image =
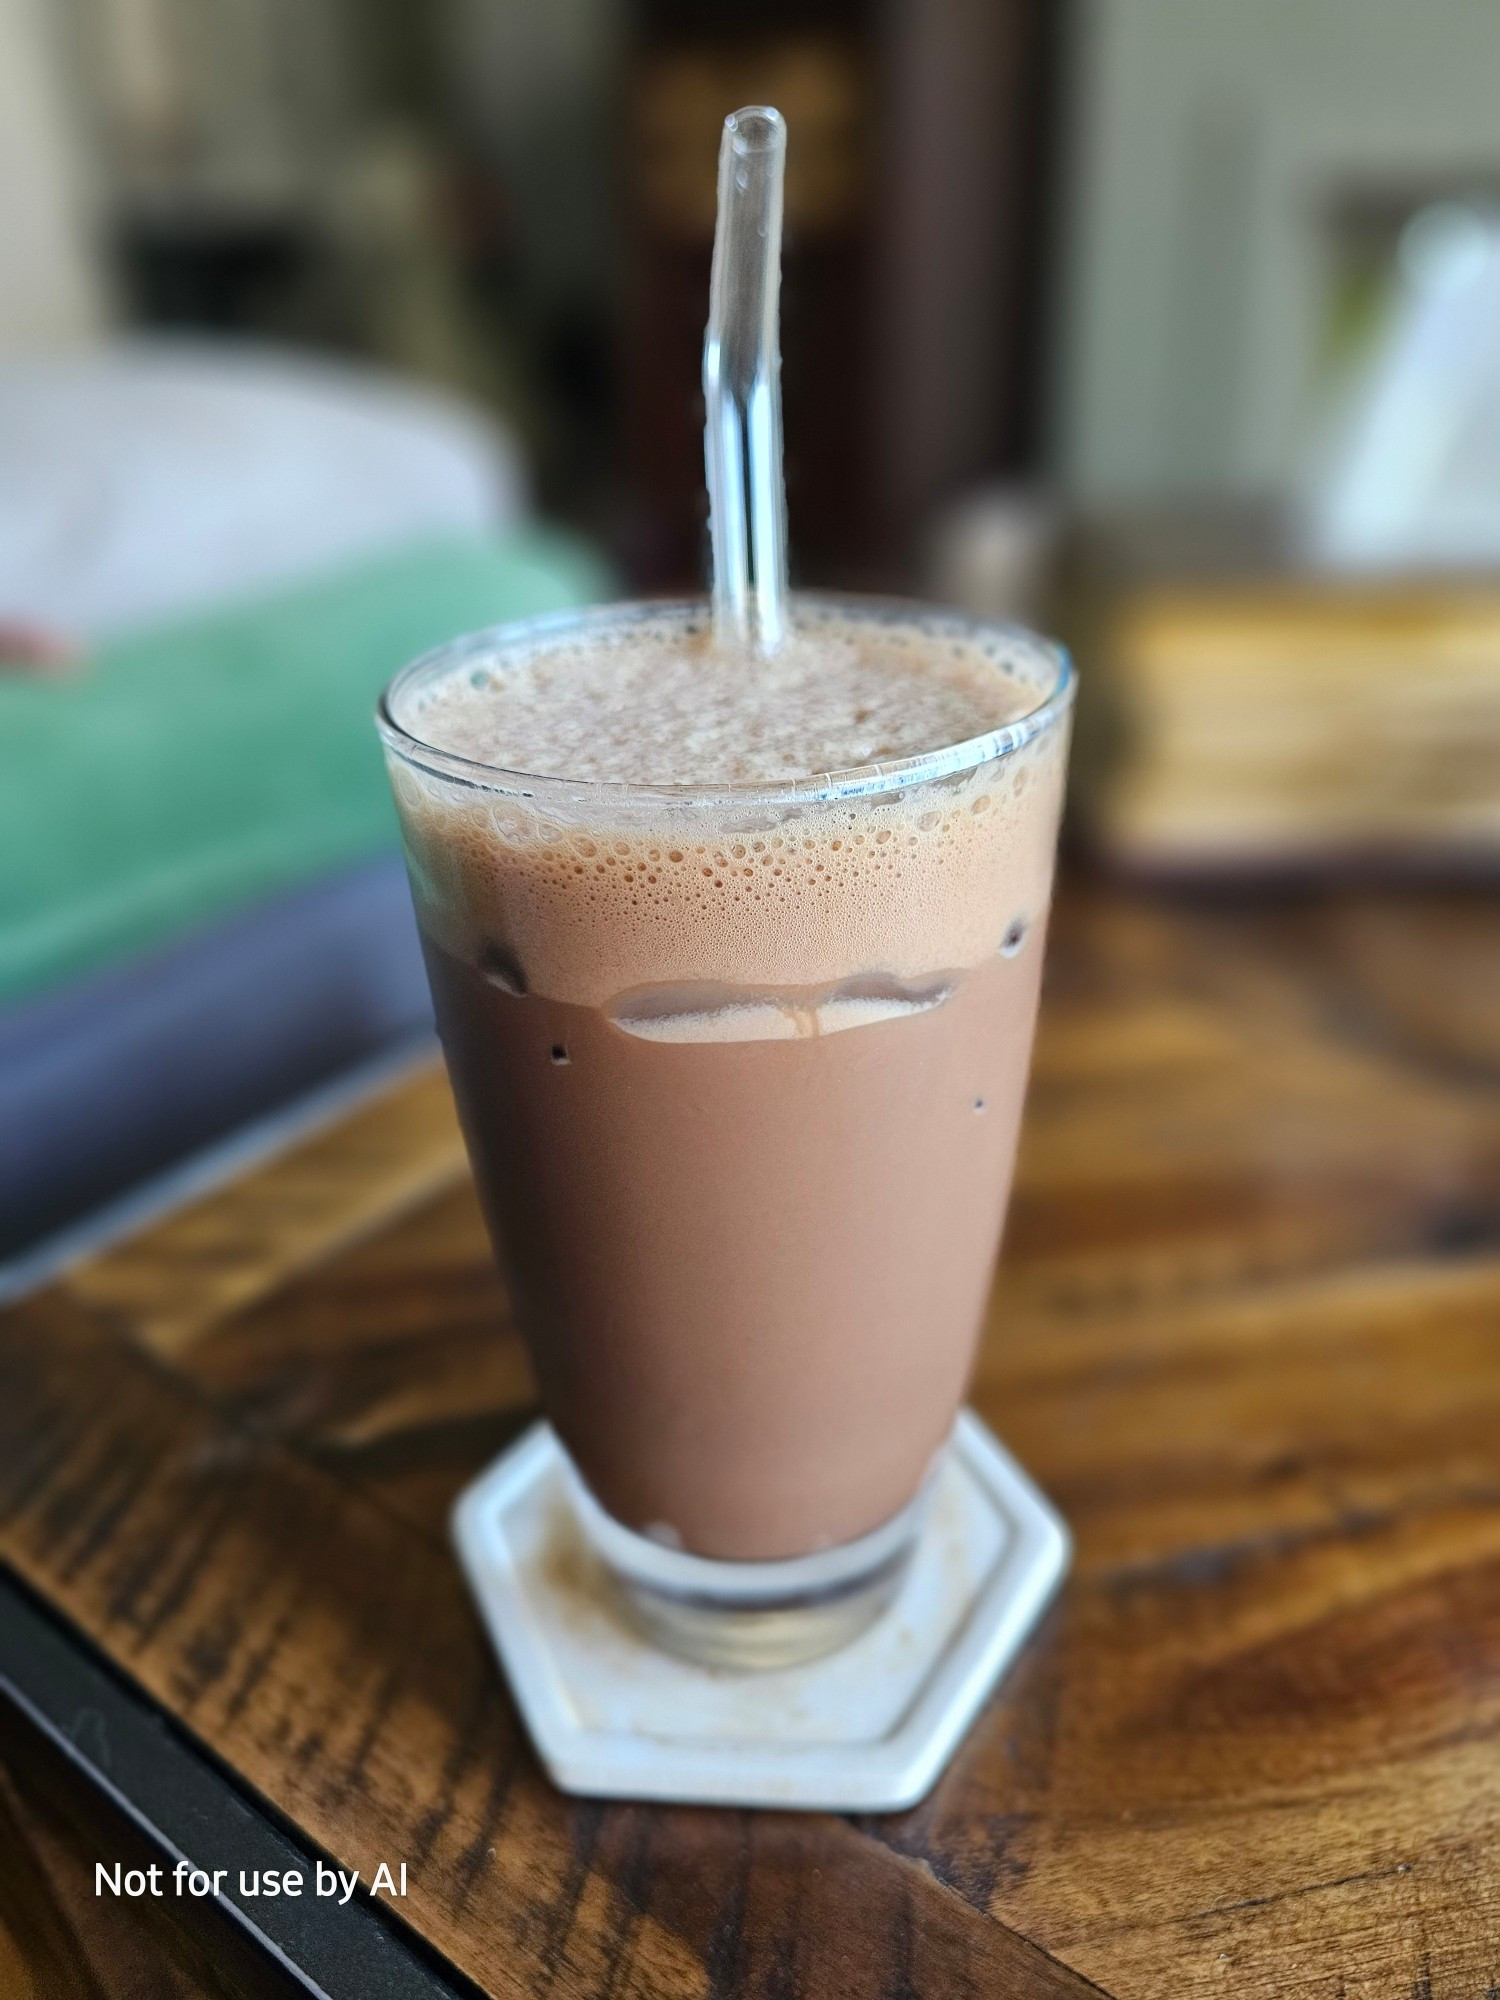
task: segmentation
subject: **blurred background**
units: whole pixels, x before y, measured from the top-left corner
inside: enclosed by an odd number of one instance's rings
[[[743,102],[776,102],[791,127],[782,340],[795,581],[910,591],[1063,629],[1085,668],[1070,840],[1077,870],[1228,890],[1287,880],[1487,878],[1500,845],[1500,10],[1459,0],[867,0],[428,0],[0,0],[0,1262],[19,1287],[78,1225],[215,1144],[401,1057],[427,1016],[368,707],[401,658],[459,628],[613,593],[701,587],[707,562],[698,381],[721,118]]]

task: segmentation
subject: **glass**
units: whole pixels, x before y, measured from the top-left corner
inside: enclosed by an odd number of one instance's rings
[[[1019,718],[976,739],[925,755],[784,784],[703,789],[573,781],[504,771],[422,743],[423,696],[453,673],[492,675],[545,648],[607,647],[645,623],[689,633],[709,628],[705,604],[634,605],[542,618],[458,641],[408,666],[387,689],[379,715],[446,1058],[481,1200],[551,1420],[569,1458],[580,1522],[635,1620],[663,1646],[714,1665],[774,1665],[817,1656],[863,1630],[898,1588],[970,1370],[1008,1196],[1034,1023],[1074,682],[1063,650],[1024,632],[882,600],[795,597],[796,627],[875,625],[915,647],[977,646],[1017,683]]]

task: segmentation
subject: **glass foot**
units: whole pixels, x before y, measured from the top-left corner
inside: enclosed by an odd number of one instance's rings
[[[902,1512],[859,1540],[797,1558],[767,1562],[719,1561],[674,1550],[622,1526],[599,1505],[569,1460],[567,1466],[572,1499],[580,1524],[613,1583],[630,1622],[653,1643],[698,1665],[741,1670],[768,1670],[802,1664],[841,1649],[870,1627],[895,1597],[912,1558],[928,1508],[934,1476]]]

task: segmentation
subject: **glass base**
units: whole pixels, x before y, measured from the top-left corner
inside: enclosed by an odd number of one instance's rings
[[[934,1480],[931,1474],[914,1500],[896,1516],[859,1540],[792,1559],[762,1562],[714,1560],[675,1550],[625,1528],[601,1507],[564,1453],[575,1511],[585,1534],[617,1590],[628,1618],[653,1644],[702,1666],[743,1670],[766,1670],[799,1665],[840,1649],[870,1627],[896,1595],[912,1557],[927,1512]]]

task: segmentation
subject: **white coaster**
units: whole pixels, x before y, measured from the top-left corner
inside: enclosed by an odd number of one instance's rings
[[[550,1426],[539,1422],[460,1495],[452,1521],[457,1550],[538,1752],[559,1788],[587,1796],[864,1812],[904,1809],[929,1791],[995,1683],[1021,1646],[1067,1567],[1070,1541],[1061,1518],[983,1424],[964,1410],[939,1475],[923,1536],[897,1599],[867,1632],[841,1651],[804,1666],[749,1673],[701,1668],[656,1649],[620,1617],[570,1504],[561,1452]]]

